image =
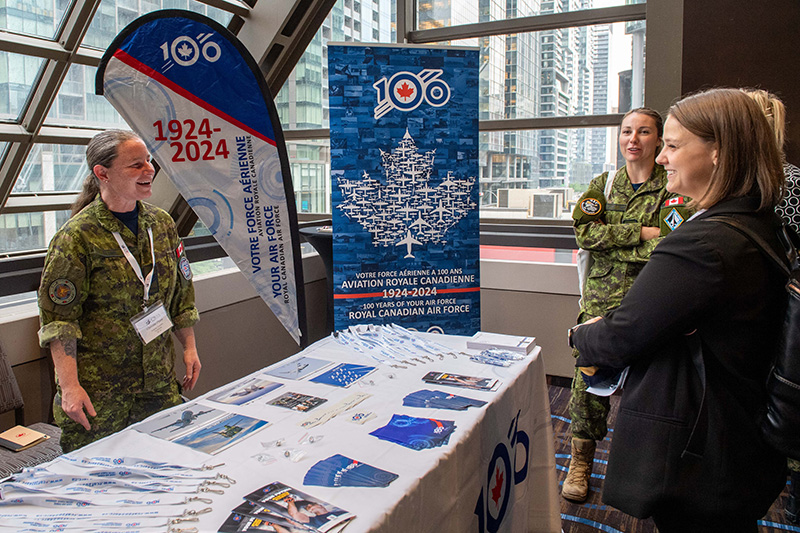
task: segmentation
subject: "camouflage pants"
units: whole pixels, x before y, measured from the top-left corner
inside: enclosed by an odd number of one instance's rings
[[[607,419],[610,408],[610,401],[608,397],[597,396],[586,391],[587,385],[580,376],[580,372],[576,367],[571,389],[571,395],[568,407],[571,420],[570,427],[574,438],[589,439],[599,441],[605,438],[607,431]]]
[[[121,430],[134,423],[140,421],[161,410],[182,403],[178,382],[173,379],[167,387],[159,391],[131,393],[129,391],[113,390],[104,395],[90,393],[90,398],[97,414],[96,418],[88,417],[92,428],[88,432],[79,424],[70,419],[61,407],[61,396],[60,391],[56,394],[53,407],[55,421],[62,430],[61,447],[67,453]]]

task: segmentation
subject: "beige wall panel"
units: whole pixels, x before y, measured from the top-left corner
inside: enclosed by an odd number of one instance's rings
[[[535,336],[537,344],[542,347],[546,374],[572,378],[574,371],[574,360],[571,349],[567,346],[567,330],[575,325],[578,312],[578,296],[569,295],[481,289],[481,328],[485,331],[517,335]]]
[[[195,389],[185,395],[191,399],[296,353],[301,350],[261,298],[257,297],[201,313],[201,321],[195,327],[196,340],[202,365],[201,376]],[[325,280],[306,284],[306,295],[311,344],[325,335],[324,327],[326,316],[326,289]],[[176,373],[181,378],[185,372],[180,352],[180,344],[176,341],[177,352]]]

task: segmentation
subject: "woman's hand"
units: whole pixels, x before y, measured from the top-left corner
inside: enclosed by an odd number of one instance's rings
[[[182,382],[182,386],[184,390],[189,391],[193,389],[200,375],[201,365],[197,351],[194,331],[192,327],[175,330],[176,335],[183,347],[183,357],[186,373]]]
[[[61,406],[64,412],[74,421],[84,427],[87,431],[91,430],[91,425],[87,416],[95,417],[97,414],[87,393],[83,387],[79,385],[72,387],[64,387],[62,384],[61,391]]]
[[[81,385],[78,377],[77,362],[77,340],[73,338],[66,339],[54,339],[50,344],[50,349],[59,385],[61,397],[61,407],[70,419],[84,427],[88,431],[92,429],[87,415],[93,417],[97,415],[88,394]]]
[[[182,383],[183,389],[189,391],[193,389],[200,375],[201,365],[196,349],[192,350],[184,349],[183,358],[186,369],[186,373]]]

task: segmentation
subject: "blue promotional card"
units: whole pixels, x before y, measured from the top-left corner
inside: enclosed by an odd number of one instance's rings
[[[330,370],[311,379],[311,381],[341,387],[347,387],[375,370],[374,366],[361,365],[348,363],[342,363]]]
[[[334,274],[334,321],[336,330],[363,323],[382,324],[395,323],[418,330],[470,336],[480,328],[478,173],[478,50],[473,48],[343,44],[328,46]]]
[[[412,417],[407,415],[394,414],[391,420],[386,425],[371,432],[370,434],[380,439],[392,442],[418,451],[442,446],[448,444],[450,435],[456,430],[454,421]]]
[[[398,475],[339,454],[318,462],[309,469],[304,478],[303,485],[314,485],[332,487],[386,487],[399,476]]]

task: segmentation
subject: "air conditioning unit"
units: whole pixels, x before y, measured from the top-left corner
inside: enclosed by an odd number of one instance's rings
[[[535,193],[530,196],[528,207],[528,216],[540,218],[558,218],[560,214],[563,194],[559,193]]]

